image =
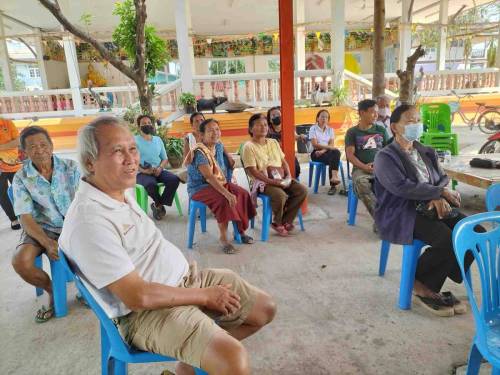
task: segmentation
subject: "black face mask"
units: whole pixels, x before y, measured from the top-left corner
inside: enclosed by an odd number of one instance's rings
[[[149,135],[154,134],[155,130],[153,125],[143,125],[145,126],[141,126],[141,130],[144,134]]]
[[[281,125],[281,116],[276,116],[271,119],[272,124],[278,126],[276,125]]]

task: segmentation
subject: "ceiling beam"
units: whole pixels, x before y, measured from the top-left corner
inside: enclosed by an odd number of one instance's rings
[[[3,12],[3,16],[7,19],[11,21],[29,29],[34,30],[35,28],[35,27],[18,19],[8,15],[4,13]]]

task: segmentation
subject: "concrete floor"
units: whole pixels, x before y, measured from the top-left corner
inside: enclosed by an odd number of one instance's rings
[[[186,216],[178,217],[174,208],[168,209],[166,218],[158,224],[166,238],[181,248],[189,259],[197,261],[201,267],[225,267],[233,269],[253,284],[271,293],[278,302],[278,313],[273,323],[246,341],[254,374],[320,375],[327,374],[451,374],[457,366],[465,364],[470,343],[474,334],[474,326],[471,314],[439,319],[417,306],[410,311],[400,311],[396,306],[401,266],[401,246],[394,246],[390,255],[386,275],[382,279],[377,275],[380,241],[371,229],[371,220],[361,203],[358,209],[357,224],[354,228],[346,225],[346,197],[337,195],[332,197],[326,195],[327,187],[322,187],[319,195],[309,195],[309,215],[304,216],[306,231],[287,239],[272,235],[269,242],[242,247],[238,255],[225,255],[218,251],[216,222],[211,217],[208,221],[208,233],[202,235],[197,228],[194,251],[186,250]],[[40,325],[33,320],[36,309],[47,300],[43,297],[35,298],[34,288],[23,282],[13,270],[9,262],[20,234],[9,229],[7,220],[1,215],[0,230],[4,256],[0,258],[0,302],[0,331],[2,335],[0,351],[0,374],[100,374],[100,351],[98,325],[93,313],[75,302],[75,287],[69,285],[69,316]],[[484,210],[484,191],[461,184],[458,188],[462,194],[465,210],[470,213]],[[130,374],[159,374],[166,366],[162,364],[130,365]],[[450,282],[444,286],[460,298],[466,298],[463,286]],[[186,208],[186,191],[182,185],[181,200]],[[309,172],[305,165],[302,182]],[[254,239],[260,235],[260,230],[254,230]],[[240,172],[239,181],[245,181]]]

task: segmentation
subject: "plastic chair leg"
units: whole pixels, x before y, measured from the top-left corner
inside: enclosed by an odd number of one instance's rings
[[[35,258],[35,260],[34,264],[36,268],[43,269],[43,263],[41,255]],[[37,297],[42,295],[44,291],[42,288],[36,287],[36,295]]]
[[[237,222],[233,221],[232,223],[233,227],[233,235],[234,239],[238,244],[242,244],[241,235],[240,235],[238,227]]]
[[[311,187],[312,185],[312,181],[314,173],[315,167],[315,165],[310,163],[309,166],[309,174],[308,187]]]
[[[182,207],[180,203],[179,197],[177,191],[174,196],[174,200],[179,216],[183,216]]]
[[[388,259],[388,257],[390,249],[390,242],[386,241],[382,241],[381,245],[381,249],[379,265],[379,276],[384,276]]]
[[[103,375],[107,375],[110,373],[109,370],[110,343],[106,333],[105,328],[104,328],[101,323],[100,328],[100,332],[101,338],[100,336],[101,346],[101,374]]]
[[[326,178],[327,168],[326,164],[322,164],[320,168],[321,174],[321,185],[324,186],[325,186],[326,182]]]
[[[269,198],[261,200],[263,201],[263,213],[262,222],[261,241],[266,242],[264,241],[268,241],[271,222],[272,220],[272,211]]]
[[[67,292],[66,288],[67,274],[61,262],[52,260],[50,260],[53,293],[55,316],[59,318],[67,315],[68,308],[67,307]]]
[[[319,185],[321,174],[322,172],[321,167],[317,167],[314,174],[314,181],[313,190],[314,194],[317,194],[318,192]]]
[[[350,183],[348,194],[348,225],[354,226],[355,224],[357,210],[358,200],[353,188],[352,183]]]
[[[192,208],[190,203],[189,213],[188,230],[188,238],[187,247],[190,249],[194,248],[193,247],[193,243],[194,235],[196,220],[196,213],[197,209],[193,207]]]
[[[302,209],[299,209],[298,213],[298,217],[299,225],[301,229],[301,231],[305,231],[304,224],[303,225]]]
[[[470,349],[468,360],[468,364],[467,368],[466,375],[477,375],[479,372],[482,356],[477,347],[475,343],[476,342],[473,342]]]
[[[207,231],[206,226],[206,206],[203,206],[205,207],[199,209],[200,215],[200,219],[201,229],[202,233],[205,233]]]
[[[128,373],[128,364],[115,358],[111,358],[110,361],[112,365],[113,371],[112,370],[112,375],[127,375]]]
[[[421,249],[423,245],[418,241],[414,241],[413,245],[404,245],[403,249],[402,270],[401,275],[399,299],[399,306],[401,310],[406,310],[411,308],[411,300],[417,264]]]

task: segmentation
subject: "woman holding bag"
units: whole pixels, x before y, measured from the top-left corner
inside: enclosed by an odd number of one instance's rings
[[[286,237],[294,228],[293,222],[301,206],[307,195],[307,188],[292,178],[290,172],[288,164],[278,142],[274,139],[266,138],[269,129],[266,117],[262,114],[253,114],[249,120],[249,133],[252,138],[244,146],[242,156],[242,163],[253,184],[257,184],[262,186],[262,192],[270,197],[273,214],[272,228],[281,236]]]

